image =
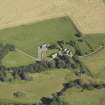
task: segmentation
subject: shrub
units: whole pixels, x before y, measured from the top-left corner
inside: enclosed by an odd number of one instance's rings
[[[0,71],[0,81],[7,81],[7,73],[4,71]]]
[[[50,60],[49,62],[48,60],[48,67],[51,68],[56,68],[56,62],[54,60]]]
[[[52,98],[45,97],[41,98],[41,105],[68,105],[68,103],[67,103],[63,100],[61,100],[61,99],[58,95],[54,94],[53,96],[52,94]]]
[[[13,45],[9,45],[9,50],[11,51],[15,51],[15,46]]]
[[[77,37],[81,37],[82,36],[80,32],[79,32],[74,35]]]
[[[14,92],[13,95],[14,96],[18,98],[24,97],[25,95],[26,94],[20,91],[16,91],[18,92]]]
[[[50,50],[54,49],[58,49],[58,46],[56,44],[52,44],[48,46],[49,51]]]

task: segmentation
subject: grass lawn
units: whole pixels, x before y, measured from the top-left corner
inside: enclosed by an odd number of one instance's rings
[[[7,67],[13,67],[22,66],[34,63],[35,62],[35,58],[32,58],[32,57],[22,53],[23,52],[16,51],[12,51],[14,52],[9,52],[8,55],[6,55],[2,61],[2,64]]]
[[[97,89],[93,90],[90,91],[86,90],[83,92],[81,92],[81,90],[76,88],[72,88],[72,89],[67,90],[62,97],[62,99],[63,97],[65,101],[66,101],[71,105],[105,105],[105,95],[104,92],[105,94],[105,89],[99,89],[101,90]]]
[[[2,30],[0,30],[0,43],[10,43],[14,45],[19,49],[23,51],[24,51],[30,55],[35,56],[37,55],[37,48],[40,44],[47,43],[56,42],[58,40],[69,40],[74,38],[74,34],[77,33],[74,26],[73,25],[69,17],[64,17],[60,18],[57,18],[43,21],[31,24],[19,26],[18,27],[10,28]]]
[[[0,83],[0,103],[4,103],[6,102],[13,103],[11,102],[22,103],[31,103],[39,101],[40,98],[44,96],[49,96],[54,93],[55,93],[64,87],[63,86],[62,84],[67,81],[67,77],[68,75],[71,79],[73,75],[75,74],[68,70],[64,70],[63,69],[59,70],[49,71],[45,72],[32,74],[30,75],[34,78],[33,79],[32,81],[14,81],[10,83],[6,82],[2,83]],[[20,91],[25,93],[26,95],[24,97],[18,98],[14,97],[13,94],[14,92],[18,92],[16,91]]]

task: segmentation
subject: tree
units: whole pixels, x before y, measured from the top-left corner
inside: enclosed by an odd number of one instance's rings
[[[56,64],[55,60],[51,60],[49,61],[48,62],[48,67],[51,68],[56,68]]]
[[[31,79],[28,74],[28,73],[23,71],[22,69],[19,73],[19,75],[22,81],[23,80],[30,80]]]
[[[0,81],[5,81],[6,80],[6,76],[3,71],[0,71]]]
[[[11,44],[9,46],[9,51],[15,51],[15,46]]]
[[[64,41],[62,39],[61,41],[57,41],[57,44],[62,48],[60,49],[64,49],[63,44],[64,46]]]
[[[41,98],[41,101],[42,105],[69,105],[69,104],[60,98],[57,94],[54,94],[53,93],[52,98],[45,97]]]
[[[65,68],[66,65],[64,61],[58,57],[55,59],[56,65],[56,67],[59,68]]]
[[[80,32],[79,32],[74,35],[77,37],[81,37],[82,36]]]
[[[14,92],[13,95],[14,96],[18,98],[26,96],[24,95],[26,94],[20,91],[16,91],[18,92]]]
[[[17,71],[13,71],[12,75],[14,79],[18,80],[22,80],[21,79]]]

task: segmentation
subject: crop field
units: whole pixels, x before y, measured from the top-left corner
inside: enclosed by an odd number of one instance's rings
[[[30,75],[34,78],[33,79],[32,81],[14,81],[10,83],[9,82],[5,83],[1,83],[0,81],[0,90],[3,90],[1,91],[0,92],[0,103],[7,103],[5,102],[9,103],[13,102],[18,103],[31,103],[38,102],[40,99],[41,98],[45,96],[49,96],[54,93],[60,90],[60,88],[61,90],[63,86],[62,84],[67,81],[67,76],[70,76],[71,80],[73,76],[73,73],[67,70],[63,70],[63,69],[61,70],[47,71],[47,72],[32,74]],[[14,92],[18,92],[16,91],[20,91],[25,93],[25,96],[20,98],[17,98],[14,96],[13,95]]]
[[[46,19],[59,17],[66,16],[70,16],[75,23],[78,28],[79,28],[81,32],[86,33],[104,33],[105,31],[104,26],[105,28],[105,6],[103,0],[66,0],[43,0],[45,1],[37,0],[29,0],[31,1],[25,0],[20,1],[14,0],[9,1],[7,0],[0,0],[0,29],[11,27],[28,23],[36,21],[44,20]]]

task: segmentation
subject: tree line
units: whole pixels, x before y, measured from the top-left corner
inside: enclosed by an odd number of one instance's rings
[[[72,58],[67,55],[63,54],[65,55],[57,55],[57,57],[53,59],[49,60],[45,60],[37,61],[35,63],[27,65],[16,67],[12,67],[8,68],[4,66],[1,63],[0,68],[0,81],[4,81],[8,80],[11,81],[13,79],[28,80],[30,80],[30,76],[29,78],[28,73],[33,73],[40,72],[48,70],[51,70],[56,68],[60,69],[58,68],[64,68],[71,69],[71,68],[75,70],[75,69],[79,68],[79,71],[74,71],[76,74],[81,73],[86,73],[87,69],[83,65],[78,58],[78,54],[80,54],[80,50],[77,54],[78,48],[78,47],[75,42],[76,41],[72,41],[68,42],[69,45],[75,48],[75,54]],[[0,46],[1,46],[0,52],[2,57],[1,56],[1,60],[8,52],[9,51],[15,51],[15,46],[13,45],[8,44],[4,45],[1,44]],[[49,49],[55,49],[60,47],[63,51],[64,47],[64,41],[57,41],[57,44],[53,44],[49,46]],[[8,74],[11,75],[8,79]]]
[[[28,73],[34,73],[50,70],[54,70],[56,68],[60,69],[61,68],[72,68],[70,67],[74,68],[74,67],[70,60],[68,56],[64,55],[65,56],[59,56],[54,59],[53,59],[49,61],[43,61],[45,60],[41,61],[36,61],[36,63],[31,64],[24,66],[16,67],[12,67],[8,68],[2,65],[0,67],[0,80],[3,81],[8,80],[6,79],[8,76],[9,73],[12,77],[14,79],[29,80],[30,78],[29,76],[28,78]]]

